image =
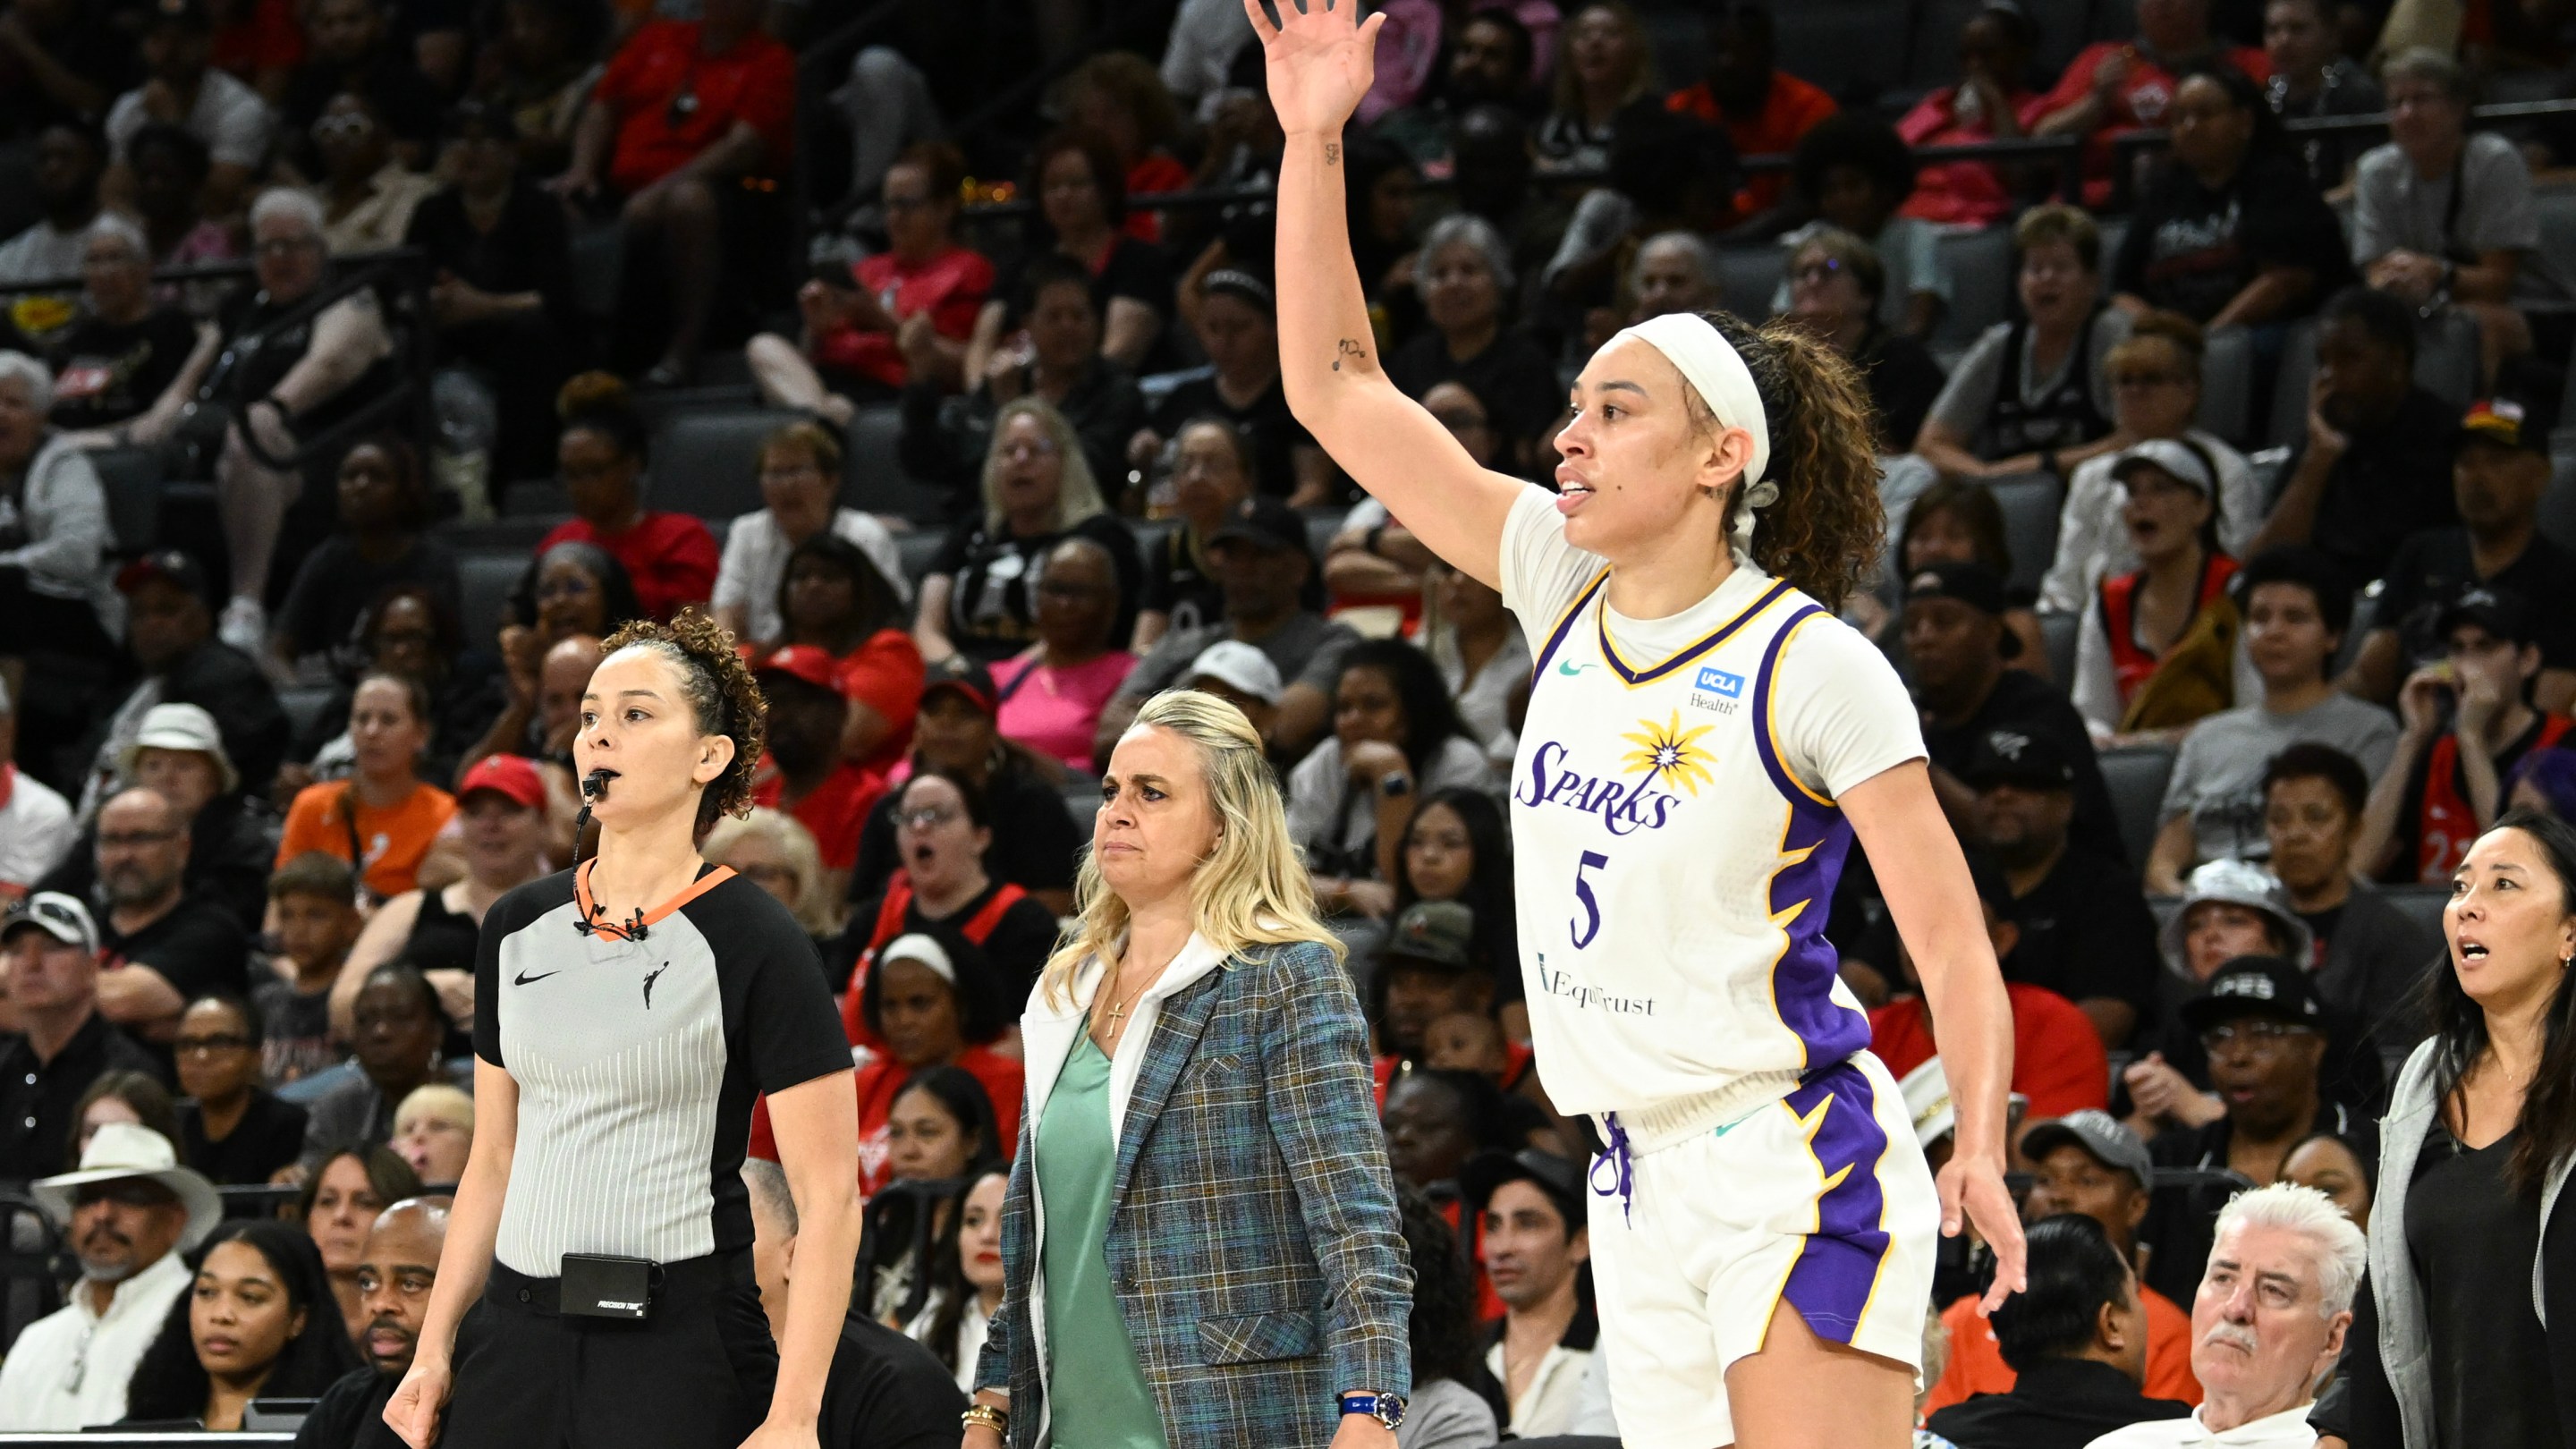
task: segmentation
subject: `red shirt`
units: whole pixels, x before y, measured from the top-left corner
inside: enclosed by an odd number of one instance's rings
[[[1190,170],[1168,153],[1153,150],[1137,160],[1129,169],[1125,179],[1125,189],[1130,205],[1124,228],[1128,234],[1142,241],[1159,243],[1162,239],[1162,214],[1158,211],[1134,206],[1134,198],[1186,189],[1192,178]]]
[[[1739,121],[1725,114],[1705,82],[1671,94],[1666,100],[1667,110],[1691,114],[1702,120],[1724,126],[1739,156],[1788,154],[1807,131],[1839,109],[1837,103],[1822,88],[1775,69],[1762,110],[1749,120]],[[1741,220],[1777,204],[1788,180],[1785,172],[1751,178],[1736,196],[1733,220]]]
[[[2083,1108],[2108,1109],[2108,1067],[2106,1053],[2089,1019],[2072,1003],[2046,988],[2007,982],[2014,1027],[2014,1069],[2009,1088],[2029,1098],[2028,1120],[2052,1119]],[[1928,1008],[1920,997],[1902,997],[1870,1012],[1871,1049],[1893,1076],[1901,1077],[1938,1053],[1931,1034]]]
[[[2177,76],[2137,48],[2133,41],[2102,41],[2085,47],[2070,63],[2054,88],[2022,105],[2020,119],[2026,131],[2044,117],[2078,102],[2091,93],[2096,72],[2111,55],[2126,53],[2129,70],[2110,97],[2107,112],[2090,135],[2084,156],[2084,200],[2089,207],[2107,204],[2111,193],[2112,138],[2129,132],[2161,126],[2179,83]],[[2222,49],[2220,57],[2260,85],[2269,79],[2269,60],[2264,50],[2240,47]]]
[[[767,142],[767,153],[755,169],[762,174],[783,174],[791,152],[796,70],[793,52],[769,36],[754,31],[721,55],[702,54],[701,27],[697,22],[653,21],[640,28],[609,62],[593,93],[617,119],[608,180],[621,193],[631,193],[665,177],[730,132],[736,120],[750,124]],[[695,106],[675,118],[676,101],[694,95]]]
[[[1950,1333],[1950,1356],[1943,1376],[1935,1382],[1923,1408],[1925,1413],[1937,1411],[1980,1393],[2008,1393],[2017,1381],[2017,1373],[2003,1360],[1989,1321],[1977,1315],[1977,1298],[1965,1296],[1943,1311],[1941,1318]],[[2198,1406],[2204,1394],[2190,1366],[2191,1326],[2188,1312],[2141,1282],[2139,1292],[2147,1324],[2148,1346],[2144,1393],[2149,1397],[2174,1400]]]
[[[588,542],[609,552],[627,570],[643,609],[656,619],[669,621],[684,604],[703,605],[710,599],[719,564],[717,545],[703,522],[688,514],[645,512],[632,527],[613,534],[600,531],[585,519],[574,517],[548,533],[535,551],[538,555],[563,542]]]
[[[2014,212],[2016,201],[1990,164],[1971,160],[1924,164],[1917,173],[1916,189],[1899,208],[1899,214],[1934,223],[1983,227],[1997,224]],[[1969,144],[1995,139],[1990,118],[1961,119],[1955,107],[1959,89],[1952,86],[1929,95],[1896,124],[1900,137],[1911,147]],[[2020,89],[2005,99],[2018,113],[2032,93]]]
[[[873,1195],[889,1181],[888,1118],[894,1101],[914,1071],[889,1055],[870,1054],[853,1072],[859,1112],[858,1186],[863,1195]],[[954,1062],[982,1082],[995,1114],[999,1140],[990,1153],[1006,1161],[1014,1157],[1024,1092],[1023,1063],[982,1046],[968,1045]],[[766,1161],[780,1160],[764,1097],[755,1103],[747,1157]]]
[[[919,264],[908,263],[891,253],[881,253],[852,264],[852,277],[897,319],[927,312],[940,335],[959,340],[968,339],[995,277],[991,262],[968,248],[950,246]],[[893,334],[843,326],[817,338],[812,347],[814,363],[876,379],[892,387],[903,387],[909,375]]]
[[[300,64],[305,56],[305,43],[292,0],[256,0],[249,15],[238,22],[217,27],[212,36],[209,64],[251,84],[262,69],[288,70]]]
[[[910,633],[899,629],[884,628],[840,659],[839,685],[845,698],[868,705],[889,723],[889,734],[876,751],[856,764],[884,778],[909,749],[913,725],[925,679],[925,663]]]
[[[826,870],[849,871],[855,866],[860,834],[869,813],[885,790],[882,774],[845,761],[813,791],[787,810],[813,837]],[[754,804],[778,807],[785,787],[784,778],[765,757],[754,790]]]

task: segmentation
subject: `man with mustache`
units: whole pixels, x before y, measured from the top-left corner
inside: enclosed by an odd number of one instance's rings
[[[298,1429],[295,1449],[396,1449],[400,1442],[383,1418],[385,1404],[410,1367],[446,1236],[451,1199],[441,1196],[404,1199],[383,1210],[369,1233],[357,1275],[365,1326],[360,1346],[368,1362],[330,1386]]]
[[[2194,1302],[2192,1364],[2206,1394],[2192,1417],[2135,1424],[2097,1438],[2087,1449],[2176,1449],[2223,1445],[2231,1449],[2305,1449],[2318,1439],[2306,1419],[2319,1384],[2340,1356],[2366,1254],[2365,1236],[2320,1191],[2277,1182],[2236,1196],[2219,1216],[2215,1244]]]

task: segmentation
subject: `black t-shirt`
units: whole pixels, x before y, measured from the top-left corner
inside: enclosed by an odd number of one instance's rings
[[[1142,608],[1161,611],[1169,616],[1167,632],[1180,633],[1216,622],[1223,618],[1223,590],[1208,574],[1192,529],[1185,523],[1151,542],[1147,551]]]
[[[1256,487],[1260,492],[1284,499],[1293,494],[1297,484],[1293,460],[1297,450],[1319,446],[1288,408],[1282,383],[1276,379],[1247,406],[1239,409],[1225,402],[1212,375],[1177,385],[1151,413],[1151,426],[1168,439],[1193,419],[1212,415],[1235,425],[1245,436],[1254,456]]]
[[[2087,1359],[2048,1358],[2019,1374],[2009,1393],[1977,1395],[1936,1412],[1925,1423],[1929,1431],[1959,1445],[1983,1449],[2077,1449],[2103,1435],[2132,1424],[2189,1417],[2192,1407],[2177,1401],[2149,1398],[2115,1366]]]
[[[192,895],[183,898],[172,910],[130,935],[117,930],[104,913],[99,920],[104,968],[113,969],[129,964],[149,966],[165,978],[185,1001],[213,991],[239,995],[247,993],[248,930],[226,910]]]
[[[2458,525],[2452,482],[2452,462],[2458,410],[2421,387],[2412,387],[2381,427],[2351,430],[2348,447],[2332,467],[2318,509],[2310,543],[2336,560],[2349,580],[2366,581],[2380,577],[2400,545],[2413,533]],[[2305,449],[2301,442],[2284,468],[2283,477],[2295,475]]]
[[[253,1000],[263,1020],[263,1075],[268,1082],[281,1085],[338,1065],[349,1054],[335,1043],[328,1015],[329,987],[305,993],[283,978],[264,981],[254,989]]]
[[[1161,247],[1121,232],[1106,252],[1083,263],[1091,275],[1091,301],[1105,327],[1110,301],[1122,297],[1143,303],[1167,319],[1172,314],[1173,270],[1169,257]],[[1027,265],[1026,257],[1013,269],[1006,286],[996,290],[1006,306],[1006,330],[1013,330],[1025,324],[1023,274]]]
[[[1526,337],[1514,331],[1503,331],[1483,350],[1462,362],[1453,358],[1443,334],[1428,329],[1386,356],[1386,376],[1407,396],[1418,401],[1441,382],[1456,381],[1466,387],[1484,405],[1495,437],[1519,443],[1548,434],[1565,405],[1566,393],[1547,354]],[[1497,459],[1508,468],[1515,460]]]
[[[2018,944],[2002,964],[2005,979],[2049,989],[2068,999],[2111,998],[2131,1004],[2143,1017],[2151,1008],[2158,965],[2155,922],[2132,874],[2124,865],[2081,848],[2069,848],[2052,871],[2030,893],[2013,900],[2008,915],[2020,931]]]
[[[2474,568],[2470,541],[2465,528],[2444,528],[2412,535],[2399,546],[2384,575],[2374,627],[2396,629],[2409,666],[2432,662],[2443,656],[2446,646],[2437,629],[2440,612],[2471,586],[2495,587],[2519,593],[2532,608],[2545,667],[2576,669],[2576,555],[2537,533],[2519,557],[2491,577],[2479,578]]]
[[[569,317],[573,280],[568,223],[561,205],[523,177],[513,187],[491,232],[480,231],[467,220],[461,194],[446,188],[421,200],[408,225],[405,244],[423,249],[429,263],[482,290],[501,296],[533,291],[543,298],[547,315],[559,321]]]
[[[1055,943],[1059,928],[1054,913],[1033,898],[1024,897],[1006,909],[979,947],[1010,992],[1005,1015],[1016,1020]],[[947,916],[933,918],[924,912],[916,895],[905,909],[902,932],[956,936],[985,909],[1007,882],[997,880]],[[885,892],[880,891],[852,914],[844,939],[855,941],[856,949],[834,953],[843,968],[833,986],[836,991],[846,990],[859,952],[865,950],[885,902]]]
[[[1877,447],[1882,454],[1908,449],[1923,420],[1945,385],[1947,375],[1916,338],[1873,323],[1872,331],[1852,360],[1864,374],[1879,429]]]
[[[383,1411],[402,1378],[365,1364],[334,1382],[322,1395],[297,1430],[292,1449],[396,1449],[403,1443],[383,1420]]]
[[[416,537],[404,553],[382,564],[364,558],[349,535],[335,534],[324,540],[304,559],[280,609],[275,628],[285,636],[294,655],[316,654],[350,641],[358,618],[387,590],[399,585],[420,584],[435,593],[452,616],[458,610],[461,587],[457,559],[443,544],[425,536]]]
[[[1132,535],[1115,517],[1101,513],[1063,530],[1023,538],[987,525],[980,513],[956,523],[926,572],[951,577],[953,584],[947,622],[949,639],[969,658],[988,664],[1016,653],[1035,640],[1033,578],[1042,555],[1070,534],[1092,538],[1109,551],[1119,577],[1120,607],[1110,638],[1121,641],[1131,636],[1143,582]]]
[[[229,1135],[219,1142],[206,1137],[202,1112],[194,1098],[177,1103],[182,1133],[181,1161],[219,1185],[265,1184],[276,1171],[298,1160],[303,1150],[307,1121],[305,1109],[255,1088],[243,1116]]]
[[[1083,845],[1083,835],[1058,792],[1021,767],[1005,764],[985,784],[993,838],[984,860],[988,875],[1032,891],[1071,889],[1076,855]],[[889,791],[870,812],[862,829],[849,895],[854,902],[879,898],[899,862],[895,840],[894,811],[899,791]]]
[[[114,324],[87,314],[53,337],[46,352],[57,377],[50,421],[66,429],[100,428],[123,422],[149,409],[180,371],[196,344],[196,323],[179,308],[163,306],[131,324]]]
[[[167,1082],[170,1071],[141,1045],[94,1012],[50,1062],[41,1062],[23,1034],[0,1037],[0,1179],[24,1180],[60,1173],[68,1168],[74,1106],[101,1074],[111,1070],[134,1070]]]
[[[2401,1229],[2422,1297],[2427,1330],[2436,1444],[2509,1446],[2563,1444],[2557,1395],[2565,1392],[2557,1377],[2566,1371],[2532,1305],[2532,1266],[2542,1247],[2539,1194],[2516,1188],[2506,1170],[2520,1140],[2518,1129],[2476,1150],[2457,1140],[2435,1113],[2413,1171]]]
[[[2084,720],[2067,697],[2046,681],[2024,670],[2004,669],[1982,706],[1965,722],[1954,727],[1926,721],[1923,732],[1930,763],[1955,774],[1964,770],[1986,732],[2001,729],[2052,735],[2075,764],[2075,809],[2069,832],[2071,843],[2114,861],[2127,861],[2118,823]]]
[[[525,1084],[517,1121],[518,1153],[496,1238],[495,1260],[530,1276],[555,1276],[566,1251],[586,1251],[672,1262],[750,1247],[753,1233],[741,1168],[755,1099],[849,1069],[849,1050],[810,938],[774,896],[739,875],[713,880],[710,866],[690,889],[646,912],[643,932],[579,931],[574,872],[561,872],[511,890],[487,911],[476,972],[475,1054]],[[614,1210],[602,1213],[602,1184],[615,1184]]]
[[[2124,237],[2112,278],[2115,291],[2141,296],[2156,307],[2208,322],[2267,266],[2303,267],[2315,273],[2308,309],[2348,281],[2351,269],[2338,224],[2298,161],[2278,153],[2253,153],[2224,187],[2210,189],[2187,165],[2170,165],[2162,182],[2144,198]]]
[[[855,1311],[846,1317],[827,1376],[817,1428],[820,1449],[954,1449],[967,1400],[948,1370],[922,1344]]]
[[[2150,1248],[2144,1282],[2177,1303],[2189,1302],[2197,1292],[2214,1239],[2215,1216],[2237,1189],[2220,1183],[2197,1185],[2176,1183],[2155,1188],[2137,1240]],[[2170,1127],[2149,1142],[2149,1156],[2157,1168],[2227,1170],[2233,1132],[2231,1119],[2222,1117],[2200,1128]],[[2372,1116],[2329,1100],[2321,1100],[2311,1128],[2315,1133],[2364,1134],[2357,1149],[2369,1154],[2364,1160],[2376,1160]]]

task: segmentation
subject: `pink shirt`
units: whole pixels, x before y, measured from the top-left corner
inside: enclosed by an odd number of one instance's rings
[[[991,672],[1002,699],[997,721],[1002,736],[1063,760],[1075,773],[1090,773],[1094,735],[1102,711],[1137,662],[1135,654],[1114,650],[1079,666],[1058,670],[1038,664],[1033,656],[1023,656],[993,664]]]

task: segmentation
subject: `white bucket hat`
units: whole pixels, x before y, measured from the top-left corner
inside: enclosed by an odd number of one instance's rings
[[[29,1193],[58,1227],[68,1227],[80,1188],[94,1184],[138,1178],[149,1179],[173,1191],[188,1211],[188,1224],[179,1241],[181,1251],[192,1249],[220,1224],[224,1211],[219,1193],[206,1177],[178,1163],[175,1147],[159,1132],[135,1123],[113,1122],[101,1125],[91,1139],[77,1171],[37,1180],[30,1185]]]
[[[152,707],[144,716],[132,741],[126,746],[119,760],[120,772],[130,780],[141,749],[154,748],[205,753],[213,758],[221,779],[221,794],[232,794],[240,788],[240,776],[225,751],[217,723],[206,709],[190,703],[165,703]]]

